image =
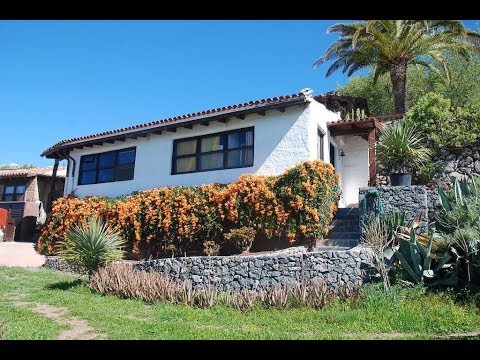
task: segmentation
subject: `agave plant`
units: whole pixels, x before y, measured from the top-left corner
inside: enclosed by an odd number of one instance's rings
[[[401,121],[396,123],[382,131],[376,149],[378,159],[384,169],[391,173],[402,172],[407,173],[417,166],[425,163],[429,158],[430,154],[430,150],[424,146],[424,138],[418,134],[415,126]]]
[[[416,240],[416,233],[412,228],[409,235],[398,233],[396,235],[399,244],[395,252],[396,256],[400,262],[405,278],[409,281],[415,284],[419,283],[423,283],[428,286],[447,285],[453,286],[457,284],[458,280],[459,259],[457,257],[454,263],[449,261],[453,259],[447,252],[441,256],[432,254],[432,248],[434,233],[430,234],[426,249]],[[435,261],[435,266],[432,265]]]
[[[66,235],[65,241],[60,244],[59,253],[60,257],[69,263],[82,267],[90,275],[100,267],[111,261],[121,260],[125,252],[121,249],[125,244],[125,240],[123,240],[118,232],[111,229],[101,220],[90,216],[85,223],[71,226]]]
[[[472,178],[471,184],[464,179],[460,181],[455,181],[453,185],[453,189],[448,195],[440,186],[438,189],[439,196],[443,211],[436,215],[437,226],[442,233],[443,241],[455,251],[457,252],[462,264],[462,278],[468,284],[472,282],[480,284],[480,195],[476,178]]]

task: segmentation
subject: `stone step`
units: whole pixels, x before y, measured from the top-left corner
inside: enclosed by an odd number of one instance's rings
[[[325,247],[333,247],[331,246],[339,247],[343,247],[352,248],[358,245],[360,240],[356,239],[334,239],[326,238],[328,239],[324,239],[317,241],[316,246],[316,248]]]
[[[351,249],[353,247],[347,246],[321,246],[321,245],[314,248],[314,251],[318,252],[327,251],[342,251]]]
[[[339,208],[335,214],[334,217],[334,219],[359,219],[359,209],[357,208]]]
[[[354,226],[359,227],[360,223],[359,220],[351,219],[334,219],[330,224],[331,227],[335,227]]]
[[[360,232],[360,228],[358,225],[348,226],[338,226],[334,225],[336,226],[330,226],[329,228],[330,232]]]
[[[330,239],[360,239],[361,235],[361,233],[359,232],[329,232],[327,236]]]

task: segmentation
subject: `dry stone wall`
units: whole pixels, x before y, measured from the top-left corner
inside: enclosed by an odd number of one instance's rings
[[[174,258],[145,261],[133,266],[138,270],[155,271],[168,274],[175,279],[188,280],[192,282],[194,286],[203,286],[209,283],[219,284],[222,290],[233,290],[245,287],[252,289],[269,288],[280,283],[292,285],[296,281],[301,281],[302,279],[323,278],[330,290],[336,291],[346,284],[350,286],[359,285],[367,281],[366,270],[372,262],[371,252],[363,248],[357,247],[349,250],[313,252],[284,254],[278,255],[270,254],[243,256]]]
[[[428,215],[429,211],[428,206],[428,192],[426,186],[386,186],[376,188],[378,192],[383,205],[385,214],[401,211],[405,211],[405,216],[407,220],[411,220],[418,216],[419,213],[422,212],[422,220],[420,227],[423,231],[428,227]],[[373,188],[365,187],[359,189],[359,203],[361,203],[365,196],[366,191]]]
[[[138,270],[153,271],[168,274],[171,278],[190,281],[194,287],[201,287],[210,284],[218,284],[222,290],[245,288],[257,290],[270,288],[278,284],[292,284],[303,279],[322,278],[326,283],[329,290],[337,291],[347,284],[351,286],[360,285],[368,281],[367,269],[372,265],[372,253],[361,246],[348,250],[338,250],[315,252],[268,254],[264,254],[244,256],[229,256],[170,258],[158,259],[133,263],[132,266]],[[44,266],[65,271],[79,271],[73,268],[57,257],[49,256]]]

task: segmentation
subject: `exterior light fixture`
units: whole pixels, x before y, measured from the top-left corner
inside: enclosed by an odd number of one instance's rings
[[[343,149],[339,149],[339,155],[340,157],[344,157],[345,155],[344,150]]]

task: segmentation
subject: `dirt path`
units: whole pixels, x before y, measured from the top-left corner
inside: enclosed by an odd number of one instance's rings
[[[61,332],[57,339],[60,340],[91,340],[104,338],[101,334],[96,333],[94,329],[89,326],[86,321],[76,317],[66,317],[67,309],[65,308],[52,306],[47,304],[39,304],[28,302],[14,302],[13,305],[21,307],[30,307],[34,311],[44,316],[53,320],[59,324],[68,326],[69,328]],[[33,304],[36,307],[31,307]]]

